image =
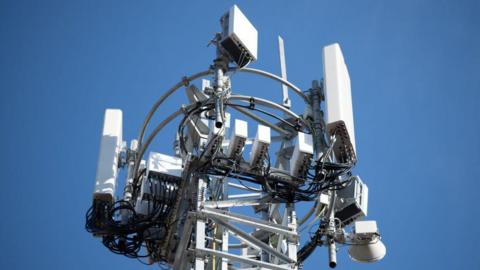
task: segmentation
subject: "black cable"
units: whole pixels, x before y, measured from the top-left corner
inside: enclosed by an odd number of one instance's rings
[[[296,126],[292,124],[286,120],[282,118],[264,110],[260,109],[255,106],[251,106],[239,104],[229,103],[227,101],[226,105],[228,106],[245,108],[246,109],[257,111],[273,118],[285,124],[294,130],[299,130],[299,127]],[[305,133],[312,133],[309,131]],[[302,121],[299,119],[298,119],[298,120]]]

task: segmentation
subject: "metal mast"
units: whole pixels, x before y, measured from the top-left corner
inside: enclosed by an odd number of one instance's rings
[[[319,245],[327,247],[330,267],[336,267],[336,243],[352,245],[349,252],[354,260],[367,262],[380,260],[387,253],[381,240],[375,221],[360,221],[367,213],[368,188],[358,176],[353,176],[351,171],[357,160],[355,146],[349,77],[339,45],[334,44],[324,48],[324,81],[313,80],[311,89],[303,91],[287,80],[283,38],[278,37],[281,72],[280,76],[246,66],[257,59],[257,31],[236,5],[221,18],[222,31],[211,41],[216,47],[216,56],[208,70],[183,78],[159,98],[148,113],[136,140],[127,148],[122,136],[122,111],[113,109],[106,110],[93,202],[87,214],[86,229],[94,235],[102,238],[102,243],[113,252],[133,258],[148,257],[148,263],[159,263],[176,270],[220,270],[255,269],[297,270]],[[231,73],[242,72],[268,78],[281,84],[283,97],[280,104],[265,98],[241,95],[236,90],[231,80]],[[153,116],[170,95],[184,87],[189,103],[169,115],[146,135]],[[153,141],[166,125],[180,117],[174,144],[174,156],[148,151]],[[127,169],[127,177],[121,198],[116,195],[118,169]],[[302,115],[293,111],[288,89],[303,103]],[[310,202],[311,208],[303,217],[297,217],[295,205],[299,202]],[[315,232],[310,235],[300,233],[303,228],[315,228]],[[194,81],[210,76],[211,80],[203,80],[199,89]],[[251,136],[252,125],[256,136]]]

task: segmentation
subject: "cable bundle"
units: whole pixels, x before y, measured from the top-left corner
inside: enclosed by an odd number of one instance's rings
[[[170,207],[177,196],[178,186],[174,183],[153,176],[152,178],[144,178],[143,181],[148,181],[148,185],[150,189],[150,193],[155,195],[147,197],[147,215],[143,215],[136,212],[135,205],[127,201],[121,200],[117,201],[113,204],[99,201],[95,201],[91,208],[87,211],[86,218],[86,230],[91,233],[97,235],[102,236],[102,242],[108,249],[114,253],[124,255],[130,258],[154,257],[160,261],[161,259],[159,254],[158,241],[162,239],[169,226],[166,222],[167,218],[170,214]],[[146,250],[146,254],[141,254],[143,246]]]

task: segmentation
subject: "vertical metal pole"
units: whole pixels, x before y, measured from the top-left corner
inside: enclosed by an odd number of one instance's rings
[[[268,208],[263,208],[261,211],[262,219],[268,222],[269,221],[270,221],[269,211],[273,204],[269,204]],[[268,262],[270,262],[270,255],[266,252],[262,250],[261,249],[260,254],[261,261]],[[253,252],[257,252],[256,250]],[[265,195],[265,194],[266,193],[262,194]],[[270,241],[270,239],[267,240]]]
[[[297,229],[297,221],[295,208],[295,204],[293,203],[291,204],[287,204],[286,208],[288,219],[288,227],[289,227],[295,230],[296,233]],[[287,238],[288,254],[289,258],[294,259],[292,260],[297,261],[298,240],[296,239]]]
[[[133,172],[135,163],[134,165],[135,156],[133,155],[138,149],[138,141],[136,140],[132,140],[130,146],[130,151],[127,151],[127,177],[124,189],[123,195],[123,199],[127,202],[131,202],[132,198],[133,189],[134,171]],[[123,224],[127,223],[129,218],[130,218],[131,213],[128,209],[123,209],[120,211],[121,215],[121,219]]]
[[[283,215],[281,224],[286,226],[287,225],[289,224],[289,212],[287,206],[284,211],[284,215]],[[281,252],[285,252],[282,249],[284,238],[284,236],[283,235],[279,235],[277,243],[277,248],[276,246],[277,251]],[[278,264],[279,262],[279,258],[277,257],[272,261],[274,264]],[[288,245],[287,248],[288,250]]]
[[[334,209],[336,200],[336,192],[334,191],[330,191],[331,201],[330,199],[329,220],[327,231],[328,247],[329,263],[330,268],[335,268],[337,263],[336,252],[336,247],[334,239],[335,231],[336,231],[335,222],[335,213]]]
[[[224,252],[228,252],[229,238],[229,233],[227,229],[226,228],[222,228],[222,243],[221,250]],[[228,196],[228,181],[222,181],[222,193],[220,199],[225,200]],[[221,261],[221,270],[228,270],[228,259],[226,258],[222,258]]]
[[[196,249],[204,249],[206,244],[205,237],[205,220],[197,219],[196,223],[195,236],[195,245]],[[206,182],[201,178],[198,179],[197,198],[197,211],[201,211],[202,204],[205,200]],[[204,257],[198,257],[198,255],[195,259],[195,270],[204,270],[205,266],[205,262]]]
[[[246,257],[248,256],[248,247],[245,247],[241,249],[241,256]],[[251,266],[244,263],[240,263],[240,269],[244,268],[248,268],[251,267]]]
[[[130,201],[132,197],[133,187],[132,188],[134,173],[133,171],[134,167],[134,163],[135,157],[133,156],[127,156],[127,164],[128,162],[127,169],[127,178],[126,183],[124,188],[123,199],[126,201]],[[130,146],[130,152],[129,150],[130,155],[134,153],[138,150],[138,141],[136,140],[132,140]]]
[[[229,240],[228,242],[229,234],[228,230],[224,228],[222,234],[222,249],[221,247],[222,252],[228,252],[228,248]],[[226,258],[222,258],[221,261],[221,270],[228,270],[228,259]]]
[[[327,241],[329,241],[329,247],[328,245],[329,254],[329,264],[330,268],[335,268],[337,263],[336,252],[336,248],[335,241],[331,238]]]
[[[220,97],[221,96],[223,91],[224,91],[224,84],[223,71],[221,67],[219,65],[221,64],[216,64],[215,77],[215,96],[216,94],[215,109],[216,114],[215,127],[220,129],[223,125],[223,101]]]
[[[284,42],[282,37],[278,35],[278,45],[280,62],[281,70],[281,75],[282,79],[287,80],[287,75],[286,66],[285,55]],[[286,85],[282,83],[282,89],[283,97],[282,104],[284,107],[289,109],[291,106],[291,102],[289,98],[288,89],[287,85]]]
[[[215,110],[216,114],[215,127],[219,129],[225,125],[224,121],[224,117],[223,100],[222,96],[226,90],[225,81],[226,78],[224,72],[225,67],[228,65],[228,60],[224,59],[224,58],[218,50],[217,53],[218,58],[214,61],[215,65],[214,90],[215,95],[216,99],[215,104]],[[221,228],[222,240],[221,251],[228,252],[228,243],[229,233],[226,228]],[[227,184],[222,182],[217,182],[216,180],[216,185],[222,185],[219,197],[223,201],[227,196],[227,191],[226,193]],[[228,270],[228,258],[221,258],[221,270]]]
[[[313,117],[313,123],[315,132],[314,133],[314,143],[315,151],[317,155],[317,159],[322,156],[323,153],[327,147],[324,136],[323,112],[321,110],[321,102],[323,99],[322,89],[317,80],[312,81],[312,87],[310,90],[310,95],[311,105]]]

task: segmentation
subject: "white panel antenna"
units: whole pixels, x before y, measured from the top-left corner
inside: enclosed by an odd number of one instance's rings
[[[262,125],[258,125],[256,136],[252,145],[252,147],[250,155],[250,166],[253,168],[259,167],[261,162],[267,153],[268,149],[269,144],[270,146],[271,140],[271,132],[270,127],[269,127]]]
[[[234,123],[234,127],[231,136],[227,152],[227,156],[230,158],[234,158],[234,159],[238,157],[242,154],[245,143],[248,137],[248,125],[246,121],[235,119]]]
[[[290,160],[290,174],[296,177],[303,178],[308,170],[313,154],[313,142],[312,135],[300,132],[298,134],[295,144],[294,150],[292,156]]]
[[[348,132],[348,136],[354,152],[356,152],[354,126],[351,92],[351,86],[349,74],[339,44],[336,43],[323,48],[324,81],[326,105],[326,122],[329,130],[333,129],[342,122],[344,123]]]
[[[245,66],[257,59],[257,54],[258,32],[248,19],[235,4],[222,19],[224,29],[222,35],[221,45],[229,55],[231,59],[241,67]]]
[[[105,111],[102,135],[100,145],[100,149],[96,175],[96,181],[93,195],[93,199],[102,201],[113,202],[115,199],[115,194],[117,183],[117,176],[119,160],[119,156],[121,151],[122,141],[122,111],[118,109],[108,109]]]

